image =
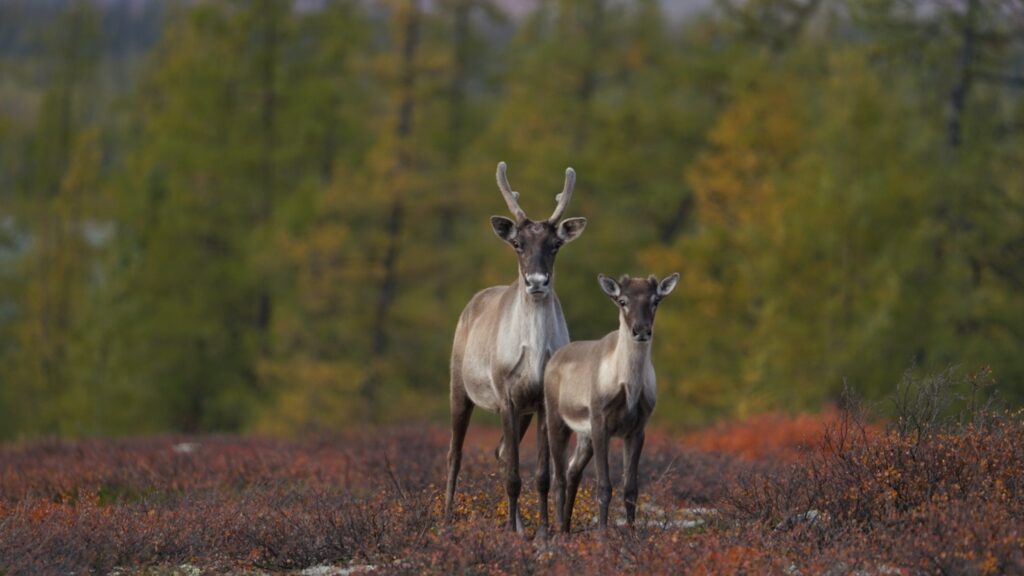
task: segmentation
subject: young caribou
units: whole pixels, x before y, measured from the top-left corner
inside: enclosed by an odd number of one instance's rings
[[[553,270],[556,254],[561,246],[577,238],[585,228],[586,218],[570,218],[559,221],[571,198],[576,175],[570,167],[566,170],[563,191],[556,196],[557,206],[549,219],[540,221],[530,220],[519,206],[517,192],[512,191],[506,176],[506,165],[502,161],[497,168],[497,184],[515,220],[499,216],[490,217],[494,233],[511,246],[518,257],[518,276],[511,285],[487,288],[477,293],[463,310],[456,328],[451,361],[451,415],[452,433],[448,458],[445,516],[450,519],[466,431],[475,405],[501,415],[503,435],[497,454],[505,469],[505,485],[508,501],[508,528],[522,531],[517,502],[521,487],[518,446],[534,412],[538,413],[538,461],[537,488],[541,496],[541,530],[546,532],[548,523],[547,500],[550,479],[546,427],[543,402],[543,377],[545,364],[554,352],[569,342],[567,326],[553,286]]]
[[[609,440],[613,435],[624,439],[624,502],[629,526],[634,523],[638,489],[638,465],[644,441],[644,427],[656,404],[655,372],[651,360],[651,344],[655,314],[659,302],[673,290],[679,277],[677,272],[659,282],[653,274],[648,279],[633,279],[624,275],[618,282],[603,275],[598,276],[601,289],[619,306],[619,328],[597,341],[574,342],[557,351],[546,366],[544,382],[550,449],[554,463],[556,519],[562,532],[569,532],[573,507],[582,474],[591,458],[596,452],[600,527],[607,528],[608,508],[612,494],[609,476],[608,452]],[[566,448],[571,431],[577,434],[576,450],[566,472]]]

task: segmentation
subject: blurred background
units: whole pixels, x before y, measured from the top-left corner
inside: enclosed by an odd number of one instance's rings
[[[992,374],[1006,404],[1024,401],[1024,6],[1021,0],[637,0],[251,0],[0,0],[0,438],[223,431],[289,434],[337,430],[365,423],[447,419],[448,357],[457,316],[474,291],[515,280],[516,258],[491,232],[488,215],[508,214],[493,179],[501,159],[528,215],[550,215],[567,165],[579,174],[569,215],[589,218],[587,232],[559,256],[556,286],[574,339],[596,338],[617,327],[617,311],[596,286],[596,274],[683,274],[679,287],[659,310],[654,358],[660,382],[656,426],[679,428],[771,410],[815,410],[835,401],[845,381],[869,399],[884,404],[904,372],[948,369]]]

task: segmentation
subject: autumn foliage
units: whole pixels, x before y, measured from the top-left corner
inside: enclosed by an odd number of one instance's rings
[[[753,572],[911,574],[995,574],[1024,572],[1024,497],[1019,473],[1024,467],[1024,423],[1019,414],[998,414],[961,425],[908,431],[868,425],[850,413],[837,411],[815,416],[763,416],[693,434],[681,440],[653,432],[642,465],[641,505],[635,530],[616,525],[605,535],[594,529],[593,478],[585,480],[576,513],[578,530],[569,538],[534,539],[537,516],[530,458],[524,477],[526,537],[503,532],[504,498],[490,446],[494,431],[475,428],[464,465],[455,522],[446,525],[439,517],[447,436],[445,428],[423,425],[293,441],[230,437],[209,437],[37,442],[0,448],[0,574],[106,572],[147,567],[173,571],[184,565],[212,571],[300,570],[312,566],[375,566],[375,573],[677,573],[682,569],[699,574]],[[621,501],[615,500],[612,523],[621,516]],[[614,458],[613,479],[622,474]]]
[[[729,453],[749,460],[772,459],[795,461],[802,459],[809,453],[823,448],[822,439],[826,431],[840,421],[841,414],[837,409],[832,408],[821,412],[795,415],[786,415],[782,413],[767,413],[740,420],[723,422],[687,435],[683,439],[684,444],[707,451]],[[876,428],[869,428],[873,433]]]

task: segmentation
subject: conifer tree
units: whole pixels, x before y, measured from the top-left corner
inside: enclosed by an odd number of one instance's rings
[[[61,401],[76,376],[71,357],[81,313],[82,298],[89,282],[91,259],[86,241],[90,205],[96,198],[97,172],[100,161],[96,136],[86,128],[85,112],[95,63],[98,25],[95,9],[87,2],[73,2],[47,40],[47,69],[52,78],[40,106],[29,148],[27,178],[22,182],[21,197],[10,199],[23,208],[21,222],[12,218],[6,225],[13,234],[23,230],[28,242],[17,268],[20,278],[13,306],[13,346],[6,351],[10,376],[1,383],[20,410],[11,414],[22,431],[54,433],[62,430]]]

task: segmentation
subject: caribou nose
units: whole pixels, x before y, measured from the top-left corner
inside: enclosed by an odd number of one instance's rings
[[[652,326],[639,326],[635,325],[631,328],[632,334],[634,339],[638,341],[645,341],[650,340],[652,333]]]
[[[542,292],[546,290],[550,284],[550,275],[539,273],[531,273],[524,276],[527,287],[527,290],[532,293]]]

